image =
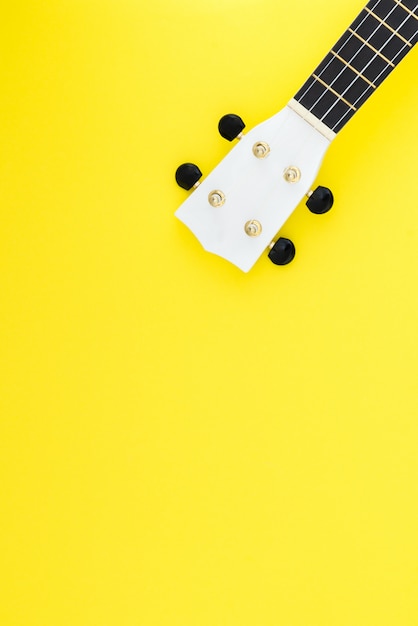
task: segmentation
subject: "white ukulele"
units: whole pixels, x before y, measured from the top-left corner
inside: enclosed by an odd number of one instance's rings
[[[332,191],[322,186],[310,191],[326,151],[336,135],[415,44],[418,39],[418,0],[371,0],[284,109],[246,134],[242,132],[245,126],[240,117],[232,114],[224,116],[219,123],[220,134],[230,141],[239,140],[237,144],[213,171],[201,183],[202,174],[196,165],[189,163],[181,164],[176,173],[176,180],[181,187],[188,190],[194,189],[192,195],[177,209],[176,215],[195,235],[205,249],[226,259],[245,272],[249,271],[265,250],[269,250],[268,256],[277,265],[287,264],[295,257],[294,243],[284,238],[274,239],[284,223],[304,197],[308,197],[307,206],[314,214],[326,213],[333,205]]]

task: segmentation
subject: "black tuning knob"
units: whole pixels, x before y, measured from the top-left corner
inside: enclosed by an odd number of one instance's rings
[[[202,176],[202,172],[200,170],[197,165],[190,163],[184,163],[177,168],[175,176],[177,184],[184,189],[188,190],[192,189],[195,184],[199,181]]]
[[[320,186],[310,193],[309,197],[306,203],[307,206],[310,211],[315,214],[323,214],[329,211],[333,205],[334,201],[333,195],[330,189]]]
[[[292,241],[286,238],[280,237],[277,241],[272,247],[268,255],[269,259],[276,265],[285,265],[289,263],[294,259],[295,255],[295,247]]]
[[[218,129],[221,136],[229,141],[232,141],[238,137],[245,127],[243,120],[237,115],[233,114],[227,114],[221,118],[218,125]]]

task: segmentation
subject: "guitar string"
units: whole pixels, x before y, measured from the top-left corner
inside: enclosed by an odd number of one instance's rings
[[[389,37],[387,42],[385,42],[385,46],[389,42],[411,17],[417,17],[411,12],[398,27],[398,29]],[[392,61],[396,61],[397,57],[403,52],[409,43],[412,48],[411,40],[415,37],[415,33],[402,47],[398,52],[392,59]],[[353,106],[355,107],[361,100],[366,93],[370,90],[370,85],[364,89],[362,94],[354,101]],[[351,111],[346,111],[341,117],[332,127],[333,131],[350,112]],[[347,92],[358,79],[359,78],[355,78],[352,82],[343,92],[340,96],[344,96]],[[377,76],[374,80],[376,83],[382,75],[386,72],[388,68],[384,68]],[[322,121],[328,114],[336,105],[338,101],[336,101],[330,108],[321,118]],[[375,60],[375,56],[365,67],[365,69]]]
[[[412,13],[407,15],[406,19],[400,24],[398,28],[388,39],[383,46],[378,52],[381,52],[383,49],[392,38],[396,36],[396,32],[412,17],[417,17]],[[365,42],[368,43],[373,36],[381,27],[386,28],[383,23],[378,25]],[[310,113],[326,93],[326,91],[321,94],[321,95],[309,109]],[[303,92],[299,99],[302,100],[303,98],[316,83],[314,82]],[[363,50],[365,44],[362,44],[357,52],[351,57],[350,62],[355,59],[358,54]],[[322,75],[335,58],[331,58],[324,68],[320,72],[319,77]],[[341,95],[342,96],[349,90],[359,77],[357,76]],[[386,20],[399,5],[397,2],[385,17]],[[345,69],[345,66],[334,79],[329,86],[332,86]],[[324,119],[331,109],[339,102],[340,97],[325,114],[320,120]],[[369,16],[367,13],[358,25],[357,29],[362,25]],[[340,49],[340,53],[342,49],[354,35],[350,32],[350,36]],[[350,111],[347,111],[342,117],[333,127],[334,129]],[[364,68],[363,71],[376,59],[376,54]],[[368,91],[369,87],[367,87],[361,97],[355,101],[355,105],[364,94]],[[396,54],[395,59],[403,50],[406,45],[405,43],[401,50]],[[377,0],[372,9],[376,8],[380,0]],[[383,72],[387,70],[386,67],[378,76],[375,80],[380,77]]]
[[[347,111],[347,112],[342,115],[342,116],[338,121],[333,127],[332,130],[334,130],[343,120],[350,112],[350,110]],[[355,105],[360,101],[362,96],[361,96],[355,101],[353,106],[357,106]],[[411,39],[417,35],[415,34],[409,41],[409,43],[411,43]],[[402,51],[402,50],[396,55],[397,57]],[[382,70],[384,71],[380,73],[382,73],[386,70]]]
[[[366,41],[368,44],[372,36],[382,27],[385,28],[384,24],[378,24],[375,30],[371,33],[369,37]],[[316,83],[314,81],[303,93],[299,98],[302,99]],[[322,75],[332,62],[335,59],[331,58],[330,60],[321,71],[320,76]],[[365,44],[362,44],[359,49],[355,54],[350,60],[350,62],[361,52]],[[369,16],[367,13],[358,25],[357,29],[362,25]],[[351,32],[347,40],[342,47],[343,47],[355,36]],[[391,11],[387,14],[386,19],[395,10],[397,5],[395,4]],[[310,110],[314,107],[322,96],[325,95],[325,91],[316,102],[312,106]],[[386,41],[384,45],[386,45],[395,34],[392,34],[390,38]],[[376,8],[380,0],[377,0],[373,8],[374,9]],[[376,57],[373,57],[370,62],[364,69],[366,69],[369,64],[374,61]],[[381,52],[382,48],[377,52]],[[341,71],[337,78],[341,74]]]
[[[412,41],[416,36],[418,29],[410,38],[407,44],[406,42],[392,60],[396,62],[396,59],[404,50],[408,45],[408,43],[411,44],[409,51],[413,46]],[[350,112],[348,109],[341,117],[333,126],[332,130],[334,130],[343,120]],[[370,88],[370,86],[367,86],[362,95],[361,94],[353,104],[353,106],[356,106],[364,95]],[[330,108],[326,114],[321,118],[322,121],[334,107],[336,104],[335,102]],[[375,80],[377,81],[380,77],[388,68],[384,68],[379,74]],[[409,15],[399,27],[400,29],[409,18],[414,15]],[[357,79],[355,79],[351,85],[342,93],[342,97]]]
[[[406,46],[411,43],[411,39],[414,39],[415,33],[408,42],[404,44],[397,54],[393,58],[393,62],[403,52]],[[354,107],[359,103],[363,96],[370,90],[370,86],[367,86],[364,90],[362,94],[357,98],[353,104]],[[346,111],[336,123],[334,124],[333,129],[336,128],[347,115],[350,111]],[[342,93],[341,96],[343,97],[356,81],[358,78],[357,76],[352,82]],[[336,105],[338,101],[338,99],[321,118],[322,121],[328,114]],[[409,14],[399,26],[398,29],[402,28],[409,18],[413,16],[412,14]],[[375,79],[376,83],[380,77],[388,68],[384,68],[378,75]],[[398,30],[389,37],[387,42],[385,42],[385,46],[395,35]],[[374,61],[374,57],[365,67],[364,70]],[[337,80],[338,76],[332,81],[331,85]]]
[[[300,97],[300,100],[302,100],[316,83],[317,82],[313,82],[312,84],[307,87]],[[331,59],[320,72],[319,76],[328,68],[331,63],[333,59]],[[367,14],[362,20],[358,26],[361,26],[367,18]],[[346,44],[353,37],[352,33],[350,33],[349,38],[348,37]]]
[[[381,27],[386,28],[383,24],[378,23],[376,27],[366,41],[369,44],[370,40]],[[327,91],[324,91],[317,99],[310,108],[310,112],[314,108],[325,95]],[[329,86],[333,86],[336,81],[346,69],[344,66],[343,68],[332,81]],[[351,63],[360,53],[364,49],[364,44],[362,44],[359,49],[350,60]],[[341,95],[342,97],[352,86],[358,79],[357,76],[344,91]],[[336,101],[324,115],[321,120],[330,112],[339,101],[339,98]],[[384,46],[378,51],[380,52],[395,35],[394,33],[386,40]],[[395,3],[394,6],[386,16],[386,20],[393,12],[397,6]],[[375,60],[375,56],[364,66],[363,71]],[[320,76],[330,64],[333,61],[333,57],[319,75]],[[376,0],[376,2],[373,6],[372,9],[376,8],[380,0]],[[368,13],[359,25],[359,26],[369,17]],[[410,16],[409,15],[399,27],[400,28]],[[341,52],[342,48],[338,51]],[[367,92],[368,88],[364,91]]]

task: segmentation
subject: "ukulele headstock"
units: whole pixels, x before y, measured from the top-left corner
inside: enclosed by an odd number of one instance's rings
[[[177,172],[187,178],[186,187],[192,186],[195,179],[197,183],[189,198],[176,210],[176,215],[195,235],[205,249],[226,259],[245,272],[249,271],[263,252],[273,246],[275,237],[284,223],[302,200],[311,194],[310,190],[331,140],[316,129],[291,108],[287,106],[273,117],[257,126],[244,135],[240,132],[237,143],[213,171],[199,183],[200,170],[191,171],[192,164],[186,164]],[[326,188],[318,188],[307,202],[314,213],[323,213],[332,206],[332,195]],[[269,256],[274,261],[284,265],[294,257],[288,247],[282,263],[278,254]],[[238,116],[226,116],[232,124],[235,119],[235,129],[240,127]],[[220,124],[220,132],[230,141],[235,130],[229,130],[229,136],[223,133]],[[326,197],[319,198],[323,189]]]

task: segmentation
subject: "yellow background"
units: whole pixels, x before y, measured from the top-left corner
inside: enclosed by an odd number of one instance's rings
[[[293,264],[279,269],[263,258],[247,276],[221,259],[205,253],[188,229],[172,216],[187,194],[174,184],[176,165],[191,159],[207,173],[230,148],[217,134],[217,120],[226,112],[240,113],[249,128],[283,108],[363,6],[363,1],[210,0],[203,3],[187,0],[20,0],[3,4],[0,31],[0,117],[1,445],[0,625],[15,626],[416,626],[418,620],[418,551],[417,252],[417,55],[414,49],[333,142],[318,180],[336,193],[335,208],[325,216],[313,216],[301,205],[281,231],[295,241],[298,254]]]

